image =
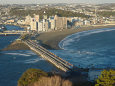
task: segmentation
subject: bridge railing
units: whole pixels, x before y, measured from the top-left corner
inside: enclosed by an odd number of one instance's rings
[[[46,49],[39,45],[34,42],[31,41],[34,47],[38,47],[39,49],[43,50],[44,53],[44,51],[47,52],[53,56],[57,58],[59,59],[57,60],[60,60],[66,64],[70,66],[74,66],[73,65],[64,60],[52,53]]]

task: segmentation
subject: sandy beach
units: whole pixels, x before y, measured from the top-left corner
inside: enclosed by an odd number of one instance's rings
[[[39,40],[42,46],[46,48],[47,49],[56,49],[56,50],[60,49],[58,45],[60,41],[64,39],[66,37],[72,34],[83,31],[91,30],[95,29],[108,28],[115,27],[115,25],[111,25],[103,26],[104,25],[100,26],[98,25],[96,26],[86,26],[88,27],[84,26],[86,27],[81,27],[78,29],[66,29],[53,31],[40,33],[39,36],[36,37],[36,40]],[[29,47],[28,46],[24,44],[19,42],[19,43],[14,41],[14,42],[4,49],[2,49],[6,51],[7,50],[29,50]]]

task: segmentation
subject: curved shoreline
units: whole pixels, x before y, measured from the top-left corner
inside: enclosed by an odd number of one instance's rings
[[[71,43],[73,39],[76,38],[79,39],[82,36],[82,37],[87,36],[92,34],[95,34],[95,33],[102,33],[102,32],[115,31],[115,27],[112,28],[93,29],[94,30],[82,31],[82,32],[73,33],[73,34],[67,36],[64,39],[59,42],[59,46],[61,49],[64,49],[65,43],[70,43],[70,41],[69,40],[71,40]],[[71,40],[72,39],[72,40]]]
[[[59,43],[65,38],[70,35],[74,34],[78,32],[86,31],[95,29],[110,28],[115,27],[115,25],[110,25],[112,26],[96,26],[94,27],[90,26],[86,27],[82,27],[78,29],[65,29],[61,31],[57,30],[59,31],[55,31],[42,33],[35,39],[40,40],[42,46],[48,49],[53,49],[58,50],[62,48],[59,47]]]

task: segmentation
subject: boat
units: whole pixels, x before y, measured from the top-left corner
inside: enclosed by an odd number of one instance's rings
[[[6,25],[0,25],[0,32],[2,32],[6,30],[8,29],[4,26]]]

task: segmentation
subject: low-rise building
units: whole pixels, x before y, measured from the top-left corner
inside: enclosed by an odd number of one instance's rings
[[[30,25],[31,20],[31,16],[28,15],[27,17],[26,15],[25,22],[26,25]]]
[[[24,25],[25,24],[25,20],[19,20],[18,19],[17,24],[20,24]]]
[[[83,21],[75,21],[74,24],[75,28],[77,26],[82,26],[83,25]]]
[[[88,20],[86,20],[82,23],[85,25],[91,25],[91,22]]]
[[[15,20],[13,19],[8,19],[7,21],[6,19],[6,24],[11,24],[15,22]]]

